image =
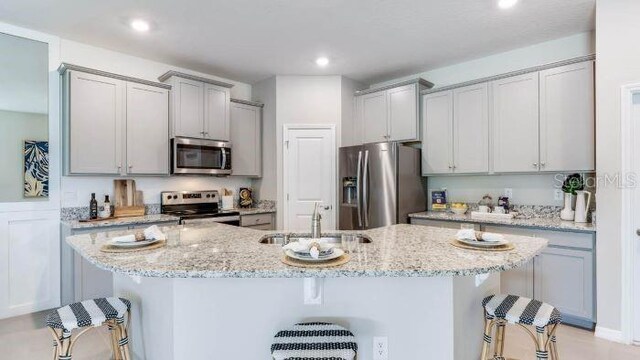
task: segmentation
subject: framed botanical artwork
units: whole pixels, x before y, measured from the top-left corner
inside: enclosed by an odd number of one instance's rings
[[[29,198],[38,197],[48,197],[49,193],[49,145],[48,141],[25,140],[23,149],[24,161],[24,196]]]

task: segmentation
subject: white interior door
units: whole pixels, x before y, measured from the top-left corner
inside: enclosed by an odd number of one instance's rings
[[[285,126],[284,132],[284,145],[283,188],[285,199],[284,224],[285,230],[303,230],[309,233],[311,224],[311,216],[316,202],[320,202],[322,211],[322,227],[323,231],[335,229],[336,173],[336,157],[335,128],[331,126]]]
[[[631,212],[633,227],[632,231],[636,233],[635,237],[631,242],[631,249],[633,253],[632,269],[633,289],[633,308],[632,310],[634,318],[632,331],[633,335],[633,339],[636,344],[640,344],[640,232],[640,213],[637,209],[640,202],[640,189],[637,184],[633,189],[633,199],[630,206],[626,209]],[[640,88],[637,93],[633,94],[632,101],[631,125],[633,130],[633,150],[631,155],[632,163],[632,173],[636,175],[640,173],[640,141],[636,141],[640,138]]]

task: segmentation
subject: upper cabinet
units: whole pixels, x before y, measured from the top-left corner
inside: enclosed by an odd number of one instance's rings
[[[169,175],[169,140],[168,136],[169,118],[169,85],[132,78],[67,64],[63,64],[59,70],[63,77],[63,110],[65,175]]]
[[[428,175],[458,173],[462,174],[481,173],[487,173],[489,165],[488,133],[489,129],[488,118],[488,91],[486,83],[456,89],[428,94],[423,97],[423,118],[428,119],[423,126],[422,166],[424,175]]]
[[[492,89],[493,133],[493,172],[525,172],[538,171],[539,167],[538,118],[539,105],[538,100],[538,74],[536,72],[494,81],[491,85]]]
[[[234,85],[218,81],[173,71],[170,71],[159,77],[160,81],[167,82],[172,86],[170,123],[171,137],[179,136],[204,139],[230,141],[230,88]]]
[[[358,119],[357,123],[361,125],[363,143],[369,143],[387,141],[398,141],[407,142],[420,140],[419,101],[420,90],[433,86],[425,80],[419,79],[379,89],[371,89],[356,92],[356,110]]]
[[[595,160],[594,65],[593,60],[541,71],[539,76],[540,81],[540,158],[541,170],[546,171],[591,171],[595,170]]]
[[[231,102],[231,114],[230,133],[233,150],[232,163],[232,175],[236,175],[258,177],[262,177],[262,104],[258,103],[232,99]]]
[[[546,68],[540,71],[521,72],[513,76],[502,76],[462,87],[450,86],[434,92],[426,92],[422,97],[423,145],[423,175],[449,174],[558,172],[595,170],[594,72],[593,61],[567,61],[568,65]]]

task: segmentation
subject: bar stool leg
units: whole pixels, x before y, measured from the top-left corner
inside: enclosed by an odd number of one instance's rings
[[[545,327],[536,327],[536,358],[539,360],[547,360],[549,357],[546,340],[546,331]]]
[[[506,324],[504,320],[498,320],[497,324],[496,337],[496,342],[494,354],[494,359],[503,360],[504,349],[505,331]]]
[[[485,327],[484,331],[483,344],[481,356],[481,360],[489,360],[489,353],[492,340],[491,336],[492,334],[492,328],[494,324],[494,318],[485,313]]]
[[[117,325],[119,329],[120,338],[118,342],[122,356],[122,360],[131,360],[128,343],[129,342],[128,335],[127,327],[124,323],[124,319],[117,319]]]
[[[118,342],[120,338],[119,328],[115,320],[109,320],[107,324],[110,333],[112,349],[113,356],[114,360],[122,360],[122,356]]]
[[[551,359],[555,360],[559,360],[559,355],[558,355],[556,339],[555,333],[558,325],[557,324],[552,327],[551,328],[547,327],[549,340],[549,344]]]
[[[60,339],[60,346],[59,346],[57,359],[60,360],[70,360],[72,359],[71,348],[71,333],[63,330],[62,335]]]

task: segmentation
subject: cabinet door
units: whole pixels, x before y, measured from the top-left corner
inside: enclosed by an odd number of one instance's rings
[[[261,176],[262,164],[261,117],[261,108],[253,106],[236,103],[231,103],[231,122],[230,126],[231,138],[231,142],[233,147],[232,158],[232,175],[253,176],[257,177]]]
[[[453,112],[453,93],[450,91],[444,91],[423,96],[423,112],[422,161],[422,175],[452,173],[452,165],[453,159],[452,148]]]
[[[127,149],[127,173],[132,174],[169,174],[169,135],[168,90],[160,88],[134,83],[127,83],[126,137]]]
[[[534,292],[536,299],[549,303],[558,308],[562,314],[593,320],[593,283],[594,279],[593,256],[592,251],[572,249],[549,247],[544,250],[542,254],[535,258],[535,283]]]
[[[74,71],[70,71],[69,90],[69,125],[69,173],[74,174],[108,174],[115,175],[120,174],[122,169],[123,129],[125,110],[124,103],[125,85],[123,81],[101,76]]]
[[[418,119],[417,84],[408,85],[387,90],[388,117],[389,141],[415,141],[419,140],[419,123]]]
[[[489,150],[488,95],[487,84],[483,83],[457,89],[453,91],[453,154],[454,158],[453,165],[454,172],[459,173],[487,173],[489,170],[489,162],[488,157]]]
[[[9,212],[0,214],[0,319],[25,314],[60,306],[60,244],[59,211],[36,211],[34,212]]]
[[[594,74],[593,69],[593,62],[589,61],[551,69],[540,72],[540,159],[542,171],[591,171],[595,169]]]
[[[229,141],[230,137],[229,128],[230,116],[229,112],[230,104],[230,89],[210,84],[205,84],[205,113],[204,125],[205,138],[224,141]]]
[[[385,90],[378,92],[367,94],[361,96],[362,111],[363,143],[370,143],[386,141],[388,136],[387,121],[388,112],[387,109],[387,98]]]
[[[493,148],[493,171],[498,172],[530,172],[539,170],[538,111],[538,73],[531,73],[499,80],[492,83],[493,132],[492,140]]]
[[[172,124],[174,136],[181,136],[199,138],[204,137],[204,83],[187,79],[177,77],[173,77],[172,84],[172,95],[173,99],[172,108]]]

